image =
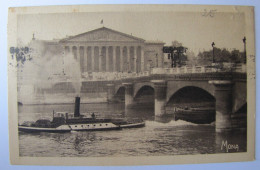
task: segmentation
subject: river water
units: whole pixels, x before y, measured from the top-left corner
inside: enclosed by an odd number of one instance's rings
[[[205,154],[231,152],[246,152],[246,131],[236,131],[221,133],[216,133],[214,124],[198,125],[181,120],[175,121],[171,118],[158,118],[154,117],[154,111],[152,107],[145,107],[125,110],[124,104],[104,104],[81,104],[81,112],[87,115],[91,112],[98,112],[97,116],[104,117],[115,117],[113,118],[125,117],[142,118],[146,123],[145,127],[141,128],[127,129],[108,131],[71,132],[69,133],[45,133],[45,132],[33,134],[19,132],[19,146],[20,156],[53,157],[96,157],[111,156],[115,157],[120,156],[159,156],[195,154]],[[40,118],[52,118],[52,111],[73,112],[74,104],[67,104],[65,105],[27,105],[19,106],[18,110],[19,114],[19,123],[26,121],[35,121]],[[225,144],[229,144],[236,147],[227,148]]]

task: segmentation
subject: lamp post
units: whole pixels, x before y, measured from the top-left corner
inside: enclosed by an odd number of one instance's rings
[[[246,63],[246,37],[245,37],[241,40],[243,40],[244,46],[244,63]]]
[[[215,63],[214,53],[214,49],[215,43],[213,41],[212,44],[211,44],[213,49],[212,54],[213,52],[212,63]]]

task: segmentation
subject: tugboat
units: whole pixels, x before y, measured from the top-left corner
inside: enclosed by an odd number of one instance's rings
[[[128,128],[141,127],[145,126],[145,124],[143,120],[135,119],[130,120],[118,119],[96,118],[96,116],[93,112],[90,117],[84,117],[84,116],[80,114],[80,97],[76,97],[75,100],[75,104],[74,115],[71,115],[71,117],[68,113],[60,112],[55,113],[53,110],[53,117],[52,121],[44,119],[40,119],[35,122],[26,122],[20,125],[18,125],[19,131],[28,132],[49,132],[58,133],[74,131],[87,131],[110,130],[119,130],[123,128]]]

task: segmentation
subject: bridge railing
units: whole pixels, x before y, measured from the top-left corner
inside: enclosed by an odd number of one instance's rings
[[[136,77],[144,77],[157,74],[171,74],[173,75],[177,74],[204,73],[225,72],[240,72],[245,73],[246,71],[246,65],[244,64],[234,64],[226,63],[228,64],[223,63],[225,64],[217,64],[210,66],[195,66],[191,67],[187,66],[176,68],[153,68],[149,71],[139,72],[141,73],[129,72],[102,72],[84,73],[83,76],[83,80],[90,81],[96,81],[115,80],[119,80]]]
[[[204,73],[221,72],[246,72],[246,65],[244,64],[235,64],[233,65],[229,64],[224,64],[222,65],[204,66],[198,66],[190,67],[186,66],[178,68],[154,68],[151,70],[151,74],[175,74],[192,73]]]

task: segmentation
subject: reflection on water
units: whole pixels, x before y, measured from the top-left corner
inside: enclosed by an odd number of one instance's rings
[[[107,131],[77,132],[73,132],[60,134],[50,133],[43,133],[31,134],[19,132],[20,156],[56,156],[69,157],[78,156],[87,157],[110,156],[149,156],[170,155],[199,154],[227,152],[226,146],[234,146],[238,145],[239,149],[229,149],[228,152],[242,152],[246,151],[246,132],[237,131],[222,133],[216,133],[215,128],[213,124],[203,125],[198,125],[180,120],[174,121],[172,117],[160,118],[153,116],[153,108],[138,108],[125,110],[124,104],[81,104],[81,113],[87,114],[94,111],[98,112],[98,116],[107,117],[118,117],[141,118],[145,120],[146,126],[142,128]],[[35,121],[41,117],[46,117],[51,119],[53,110],[58,111],[62,111],[73,112],[74,104],[69,105],[29,105],[19,106],[19,123],[29,120]]]

